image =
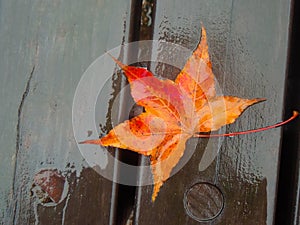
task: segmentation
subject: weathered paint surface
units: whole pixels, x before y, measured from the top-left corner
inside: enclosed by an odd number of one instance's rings
[[[0,149],[0,216],[2,224],[116,224],[126,224],[126,215],[129,215],[127,222],[137,224],[263,224],[272,225],[275,206],[278,162],[280,143],[280,129],[221,140],[216,139],[215,144],[221,146],[220,152],[212,153],[210,158],[208,152],[217,150],[213,147],[207,147],[207,140],[200,139],[196,151],[186,166],[164,184],[155,203],[151,203],[152,186],[137,188],[135,206],[120,201],[119,208],[124,206],[123,215],[115,215],[117,205],[115,201],[118,191],[116,186],[89,168],[79,152],[73,135],[71,119],[72,102],[76,86],[82,74],[93,61],[107,50],[126,42],[138,31],[138,27],[129,34],[129,24],[137,11],[130,11],[131,1],[103,0],[71,1],[27,0],[22,1],[6,0],[0,2],[0,65],[1,71],[0,94],[0,128]],[[245,130],[270,124],[281,120],[283,106],[290,12],[291,1],[275,0],[260,1],[208,0],[170,1],[158,1],[152,13],[156,17],[151,22],[152,29],[140,29],[144,39],[149,38],[153,27],[153,38],[168,41],[194,49],[199,41],[201,22],[206,27],[214,72],[224,94],[245,97],[266,97],[268,101],[252,107],[234,124],[228,127],[228,131]],[[192,186],[200,182],[208,182],[215,185],[221,191],[224,198],[224,209],[215,219],[199,223],[188,215],[184,207],[184,196]],[[55,205],[39,203],[37,196],[31,194],[35,174],[43,169],[57,169],[62,172],[69,185],[64,199]],[[179,70],[165,65],[152,63],[151,70],[171,79],[175,78]],[[122,187],[123,195],[122,201],[126,201],[126,188]],[[187,145],[187,149],[194,144],[192,139]],[[143,13],[149,15],[149,8]],[[167,54],[171,58],[177,55]],[[143,21],[143,26],[149,22]]]
[[[115,47],[121,44],[123,39],[127,40],[129,27],[130,1],[86,0],[88,1],[32,0],[17,1],[5,0],[0,3],[0,65],[1,71],[0,94],[0,123],[1,127],[0,136],[1,149],[0,154],[1,161],[0,180],[0,217],[3,224],[44,224],[45,218],[53,220],[53,224],[60,224],[64,217],[66,224],[71,224],[77,218],[85,218],[87,214],[91,216],[93,223],[108,224],[110,212],[110,204],[112,183],[95,175],[88,169],[81,171],[83,166],[88,167],[78,150],[76,142],[73,136],[72,123],[72,103],[75,89],[82,74],[93,61],[107,50]],[[34,175],[42,169],[56,168],[62,171],[77,171],[78,180],[72,175],[69,197],[56,208],[52,207],[44,208],[36,203],[36,199],[31,194],[31,186],[33,182]],[[103,212],[96,219],[95,212]],[[85,201],[92,198],[95,204]],[[58,213],[49,213],[54,210]]]

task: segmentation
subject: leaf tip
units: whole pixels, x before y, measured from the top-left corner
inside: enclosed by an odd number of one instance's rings
[[[204,38],[206,38],[206,30],[202,22],[201,23],[201,39]]]
[[[249,106],[255,104],[266,101],[268,99],[264,98],[253,98],[255,99],[250,99],[248,100]]]
[[[77,143],[80,144],[89,144],[102,145],[101,139],[97,139],[93,140],[87,140],[79,142]]]
[[[105,53],[108,54],[115,62],[119,67],[123,69],[126,65],[124,64],[112,55],[108,52]]]
[[[154,203],[157,195],[157,192],[154,196],[154,192],[151,199],[152,203]]]
[[[262,102],[268,100],[265,98],[256,98],[256,100],[255,98],[256,102]]]
[[[152,202],[154,202],[159,192],[160,188],[163,184],[163,183],[164,182],[160,181],[154,184],[154,185],[152,197]]]
[[[152,194],[151,200],[153,204],[154,203],[156,198],[158,194],[158,192],[154,190]]]

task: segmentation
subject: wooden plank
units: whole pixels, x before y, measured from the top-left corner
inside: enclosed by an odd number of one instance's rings
[[[275,224],[300,224],[300,209],[299,207],[300,199],[299,193],[300,187],[300,121],[299,119],[285,126],[282,133],[282,148],[280,166],[279,183],[278,187],[277,200],[276,217]],[[291,35],[290,42],[288,69],[288,74],[286,79],[285,110],[285,117],[292,110],[300,111],[300,96],[298,93],[300,86],[300,82],[299,71],[300,67],[299,62],[300,52],[298,51],[299,47],[300,29],[299,31],[300,18],[299,14],[300,10],[300,1],[294,1],[292,12],[292,19],[290,30]]]
[[[282,0],[254,1],[206,1],[158,1],[156,7],[156,19],[154,33],[154,39],[167,40],[184,46],[190,49],[194,49],[199,41],[201,21],[208,31],[208,39],[214,72],[224,94],[248,98],[263,97],[267,98],[267,102],[256,105],[247,110],[235,124],[228,126],[228,131],[237,131],[260,127],[280,121],[282,116],[287,53],[289,17],[291,3]],[[275,205],[278,163],[280,144],[280,129],[265,132],[226,139],[219,143],[222,147],[215,161],[204,171],[199,170],[201,157],[204,153],[207,144],[205,140],[201,140],[194,154],[186,166],[166,182],[162,188],[155,202],[151,203],[152,186],[139,188],[135,216],[135,224],[157,224],[161,223],[176,224],[198,224],[200,223],[189,216],[184,207],[184,196],[193,185],[202,182],[208,182],[217,186],[224,196],[225,206],[220,215],[214,219],[200,224],[273,224],[273,220]],[[170,69],[166,66],[151,69],[169,78],[175,78],[178,70]],[[208,210],[199,204],[199,211]],[[191,148],[191,143],[187,143],[187,149]],[[167,69],[162,71],[162,67]]]
[[[83,168],[88,166],[79,152],[73,136],[72,123],[72,103],[75,90],[80,78],[90,63],[107,50],[120,45],[123,41],[127,41],[129,25],[130,1],[106,1],[102,0],[72,1],[26,0],[22,1],[9,0],[1,2],[1,33],[0,47],[1,51],[1,95],[0,99],[1,107],[1,128],[0,142],[2,147],[1,154],[0,216],[4,224],[46,224],[73,224],[81,221],[82,224],[114,224],[110,219],[112,182],[105,179],[92,170]],[[56,206],[44,206],[37,203],[37,199],[31,195],[31,191],[34,175],[44,168],[55,168],[62,171],[71,171],[64,174],[70,183],[67,198]]]
[[[0,59],[1,74],[0,91],[1,89],[0,100],[1,107],[0,114],[0,126],[1,124],[0,139],[1,147],[0,154],[1,164],[0,177],[1,181],[0,190],[0,221],[4,222],[8,215],[7,213],[7,209],[11,199],[11,188],[13,180],[12,178],[14,174],[14,161],[16,146],[16,142],[18,118],[18,110],[28,77],[29,77],[33,66],[33,57],[29,57],[30,55],[34,55],[35,49],[26,47],[19,38],[20,33],[25,30],[22,26],[17,29],[10,29],[14,27],[18,20],[12,19],[17,16],[12,11],[11,1],[2,1],[0,9],[1,16],[0,25]],[[18,59],[15,58],[18,54]],[[20,45],[16,44],[20,42]]]

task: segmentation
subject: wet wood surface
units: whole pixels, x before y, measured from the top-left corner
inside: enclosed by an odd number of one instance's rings
[[[256,105],[247,110],[234,125],[227,126],[227,132],[250,129],[256,127],[261,127],[282,119],[286,64],[288,47],[288,32],[290,5],[283,1],[230,1],[171,1],[157,2],[154,33],[154,38],[180,44],[190,49],[194,49],[199,41],[201,22],[207,28],[209,49],[214,72],[221,88],[223,94],[248,98],[265,97],[268,101]],[[152,187],[143,187],[139,189],[135,218],[136,224],[155,224],[159,223],[182,224],[273,224],[274,220],[278,164],[280,149],[280,129],[265,132],[220,140],[221,148],[216,158],[204,171],[200,171],[204,152],[212,151],[205,140],[200,140],[194,154],[184,167],[164,184],[155,202],[151,202],[150,198]],[[208,182],[217,186],[224,195],[224,208],[220,215],[213,219],[200,222],[188,215],[187,211],[184,206],[186,200],[185,195],[194,184]],[[176,77],[178,71],[166,66],[154,67],[157,73],[172,79]],[[205,211],[203,205],[199,203],[197,211]],[[266,8],[273,13],[266,13]]]
[[[299,205],[300,201],[299,197],[300,183],[300,133],[300,121],[298,120],[293,124],[289,124],[283,128],[281,158],[278,189],[277,196],[277,203],[276,224],[300,224],[300,214]],[[290,47],[290,53],[288,70],[288,74],[286,80],[285,111],[285,115],[289,111],[296,109],[299,110],[300,102],[300,95],[296,94],[300,87],[300,79],[299,72],[300,66],[299,62],[300,52],[296,49],[299,49],[299,45],[300,31],[299,27],[300,23],[300,1],[294,2],[293,9],[293,15],[291,23]]]
[[[251,98],[262,97],[268,100],[250,108],[233,124],[220,132],[233,132],[261,127],[282,120],[284,110],[285,84],[288,54],[291,1],[277,0],[256,1],[214,0],[188,0],[143,1],[153,3],[144,7],[140,1],[94,0],[83,1],[15,0],[5,0],[0,3],[0,65],[1,71],[0,122],[2,129],[0,133],[1,148],[0,153],[0,212],[1,224],[134,224],[138,225],[159,224],[181,225],[190,224],[245,224],[270,225],[274,223],[281,142],[281,128],[232,138],[190,140],[187,144],[185,158],[187,163],[163,185],[155,202],[151,202],[152,186],[133,187],[117,184],[103,177],[87,163],[80,153],[73,135],[72,120],[72,103],[76,87],[83,73],[94,60],[106,51],[129,41],[151,39],[166,41],[182,46],[192,51],[197,45],[201,37],[201,24],[206,27],[213,70],[218,82],[220,94]],[[151,63],[148,68],[157,75],[174,80],[180,68],[160,63]],[[46,181],[47,187],[55,183],[60,190],[43,197],[43,176],[36,176],[43,170],[53,174],[55,181]],[[119,156],[125,161],[147,163],[149,159],[133,154]],[[164,56],[171,60],[181,56],[183,64],[187,56],[169,53]],[[118,80],[112,80],[112,86],[120,85]],[[112,87],[106,91],[108,96],[113,91]]]
[[[1,89],[1,133],[0,137],[1,149],[1,156],[0,215],[2,224],[109,224],[113,216],[112,201],[112,182],[102,177],[89,167],[80,153],[73,135],[72,120],[72,103],[76,87],[83,73],[92,62],[106,51],[119,45],[128,38],[130,7],[130,1],[105,1],[101,0],[75,1],[30,0],[20,1],[5,1],[0,3],[1,17],[0,21]],[[70,184],[67,196],[62,202],[52,205],[41,205],[36,197],[31,192],[34,177],[41,169],[56,168],[63,173]]]

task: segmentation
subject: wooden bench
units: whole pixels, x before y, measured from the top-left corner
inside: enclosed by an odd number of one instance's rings
[[[299,53],[296,48],[299,37],[299,20],[296,14],[299,10],[299,3],[295,1],[271,0],[264,1],[172,0],[159,1],[151,0],[109,0],[89,0],[85,1],[69,0],[38,0],[5,0],[0,3],[0,47],[1,89],[0,106],[1,125],[0,216],[2,224],[68,224],[139,225],[162,224],[174,225],[195,224],[246,225],[299,224],[299,119],[284,127],[259,133],[224,139],[215,159],[203,169],[200,162],[207,145],[207,140],[200,139],[196,149],[188,163],[164,184],[155,202],[151,202],[152,186],[128,186],[115,183],[103,177],[87,163],[81,154],[73,135],[72,118],[72,103],[76,88],[83,73],[95,59],[109,50],[128,42],[154,39],[173,43],[194,50],[200,40],[201,22],[206,28],[213,69],[223,94],[247,98],[264,97],[267,101],[251,107],[233,124],[226,127],[225,131],[230,132],[263,127],[289,117],[293,110],[299,110],[300,97],[299,92]],[[37,194],[33,194],[34,178],[42,170],[50,171],[56,182],[68,182],[65,197],[58,203],[41,203]],[[168,65],[143,62],[156,74],[163,74],[164,78],[175,79],[179,70]],[[121,160],[135,164],[141,164],[148,160],[136,154],[121,150],[108,150]],[[113,87],[106,94],[117,93],[124,85],[124,79],[116,73],[110,81]],[[112,126],[109,120],[103,126]],[[115,176],[123,174],[116,169]],[[111,108],[107,107],[109,117]]]

